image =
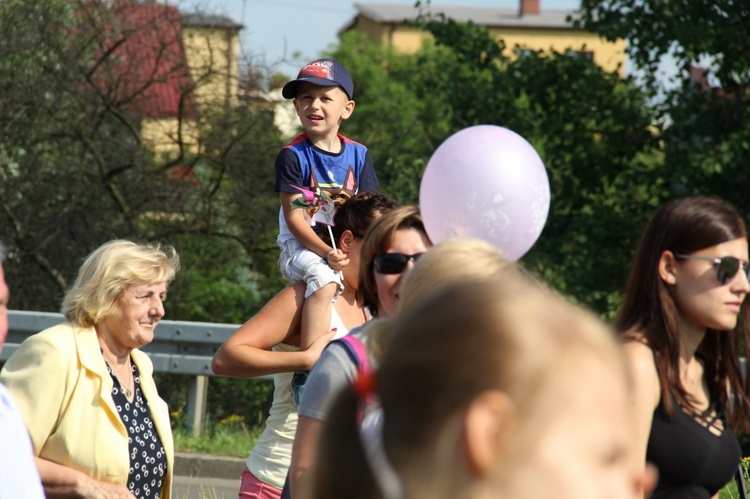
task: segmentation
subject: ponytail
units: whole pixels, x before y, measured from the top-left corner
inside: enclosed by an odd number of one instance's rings
[[[333,404],[321,436],[315,467],[312,470],[311,490],[308,499],[350,498],[355,499],[384,499],[380,491],[364,451],[358,423],[359,417],[364,402],[356,392],[353,386],[349,386],[340,393]]]

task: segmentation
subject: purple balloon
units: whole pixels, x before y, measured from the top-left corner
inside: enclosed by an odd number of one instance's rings
[[[518,134],[508,129],[492,125],[479,125],[464,129],[450,136],[437,148],[428,163],[420,185],[420,207],[428,235],[434,243],[453,237],[471,237],[483,239],[500,247],[511,261],[521,258],[536,242],[546,222],[550,203],[549,180],[543,162],[531,144]]]

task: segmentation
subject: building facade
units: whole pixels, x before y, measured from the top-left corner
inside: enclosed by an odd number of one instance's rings
[[[574,28],[569,16],[575,14],[575,10],[546,10],[541,8],[540,0],[520,0],[518,8],[455,6],[423,6],[421,10],[412,5],[359,3],[355,4],[358,13],[338,34],[353,30],[363,32],[371,42],[392,46],[401,52],[415,53],[431,35],[409,25],[420,13],[441,14],[458,22],[469,22],[487,29],[491,36],[503,40],[511,58],[522,51],[554,51],[575,56],[590,58],[603,69],[609,72],[618,71],[622,77],[625,73],[625,56],[626,44],[624,40],[610,42],[595,34]]]

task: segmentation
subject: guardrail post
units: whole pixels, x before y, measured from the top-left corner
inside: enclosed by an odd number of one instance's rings
[[[202,432],[203,423],[206,411],[207,392],[208,384],[208,375],[198,375],[191,379],[189,383],[187,417],[187,425],[191,428],[194,435],[200,435]]]

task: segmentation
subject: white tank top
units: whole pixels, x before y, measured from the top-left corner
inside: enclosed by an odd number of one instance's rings
[[[248,470],[261,481],[281,489],[284,483],[291,461],[292,448],[298,422],[297,408],[294,403],[291,384],[293,372],[286,372],[273,375],[274,385],[273,401],[265,427],[255,446],[252,450],[246,462]],[[347,334],[348,330],[334,307],[332,307],[330,329],[337,328],[336,334],[333,339],[337,339]],[[272,348],[272,351],[299,351],[299,347],[281,343]]]

